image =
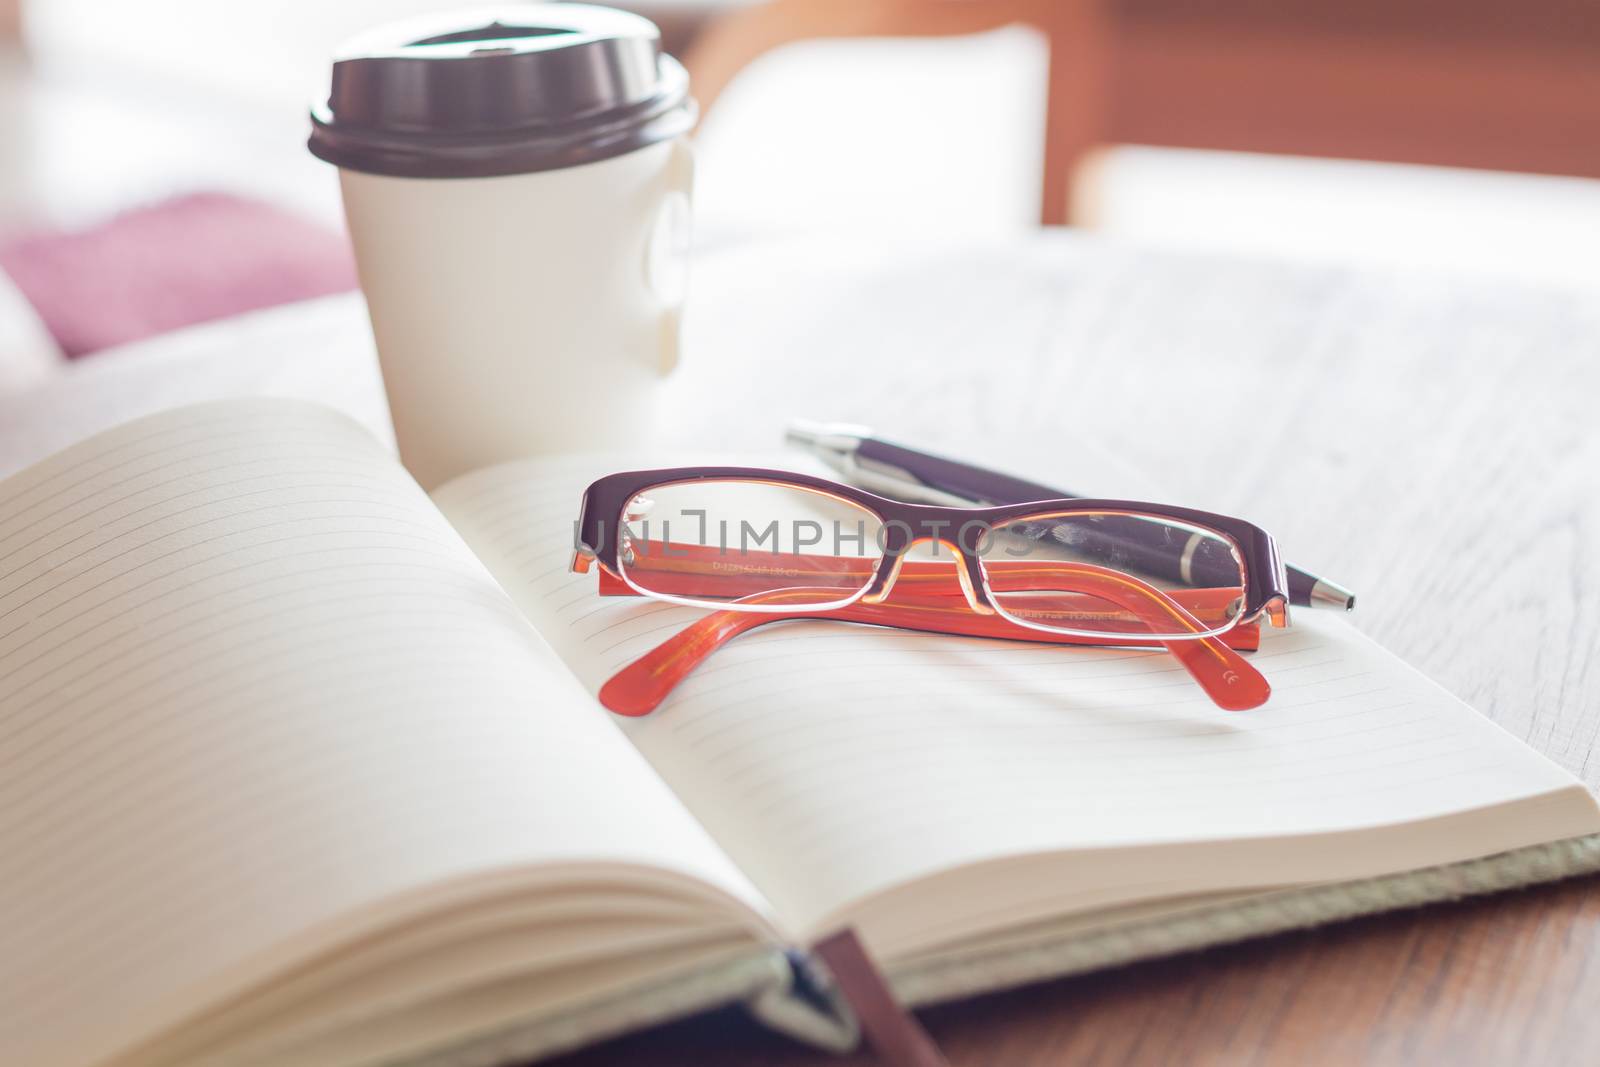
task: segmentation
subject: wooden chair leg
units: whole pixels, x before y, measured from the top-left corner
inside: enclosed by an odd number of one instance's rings
[[[21,0],[0,0],[0,45],[10,45],[20,43],[21,35]]]
[[[1110,35],[1101,0],[776,0],[730,10],[707,24],[684,58],[701,111],[708,112],[737,74],[761,55],[784,44],[811,39],[882,36],[949,36],[976,33],[1010,24],[1031,24],[1044,32],[1050,47],[1047,115],[1040,215],[1042,224],[1057,225],[1069,222],[1076,165],[1100,140],[1105,127],[1106,81]]]
[[[1084,158],[1104,140],[1108,101],[1107,85],[1111,39],[1109,22],[1100,0],[1082,0],[1076,3],[1049,5],[1045,30],[1050,49],[1041,210],[1042,225],[1059,225],[1083,221],[1075,217],[1077,199],[1075,187]]]

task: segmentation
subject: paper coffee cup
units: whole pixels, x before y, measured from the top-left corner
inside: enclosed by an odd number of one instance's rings
[[[349,43],[335,59],[328,102],[312,110],[311,152],[339,167],[344,202],[403,461],[425,489],[475,467],[519,457],[602,447],[651,432],[660,377],[676,362],[687,255],[692,158],[685,138],[696,117],[683,67],[660,52],[657,28],[646,19],[606,8],[564,2],[451,13],[383,28]]]

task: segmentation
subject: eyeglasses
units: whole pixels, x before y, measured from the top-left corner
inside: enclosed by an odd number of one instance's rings
[[[1260,624],[1287,626],[1287,583],[1275,542],[1265,531],[1243,520],[1184,508],[1118,500],[1068,499],[974,509],[905,503],[809,475],[760,468],[708,467],[626,472],[603,477],[587,488],[582,505],[572,570],[584,572],[599,562],[601,595],[638,595],[713,611],[618,673],[600,691],[601,702],[621,715],[645,715],[716,648],[753,627],[780,619],[824,618],[943,633],[1068,644],[1162,647],[1173,653],[1218,706],[1235,711],[1257,707],[1271,694],[1266,680],[1237,653],[1258,647]]]

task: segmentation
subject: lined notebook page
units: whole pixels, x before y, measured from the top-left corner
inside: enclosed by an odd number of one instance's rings
[[[1571,777],[1366,640],[1344,622],[1301,611],[1293,630],[1273,634],[1251,659],[1276,687],[1268,706],[1244,714],[1219,711],[1166,653],[964,639],[818,622],[779,623],[739,637],[710,657],[651,717],[627,722],[629,736],[793,925],[804,928],[841,905],[908,880],[988,859],[1042,851],[1337,831],[1421,819],[1524,797],[1571,792],[1569,834],[1600,830],[1593,803]],[[592,692],[614,672],[701,614],[694,609],[595,594],[595,576],[568,574],[579,497],[589,479],[619,468],[588,460],[514,465],[472,475],[435,494],[442,510]],[[1532,841],[1473,841],[1485,852],[1548,838],[1546,825],[1525,827]],[[1307,871],[1300,877],[1339,877],[1338,871]]]
[[[356,424],[328,410],[288,400],[215,403],[143,420],[89,441],[0,484],[0,972],[0,1063],[84,1063],[215,999],[321,941],[315,930],[395,918],[433,889],[458,892],[461,877],[555,863],[644,863],[682,872],[752,898],[749,887],[572,680],[406,474]]]

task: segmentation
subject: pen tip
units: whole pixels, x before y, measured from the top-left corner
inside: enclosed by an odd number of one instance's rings
[[[871,436],[871,431],[867,427],[837,423],[827,423],[801,419],[791,420],[785,432],[784,439],[786,444],[814,450],[833,450],[851,448],[861,440]]]
[[[1354,594],[1338,585],[1325,579],[1317,579],[1311,588],[1309,598],[1312,606],[1347,611],[1354,610],[1356,598]]]
[[[784,440],[786,444],[804,447],[814,447],[819,444],[828,431],[827,425],[809,420],[797,419],[790,422],[785,431]]]

